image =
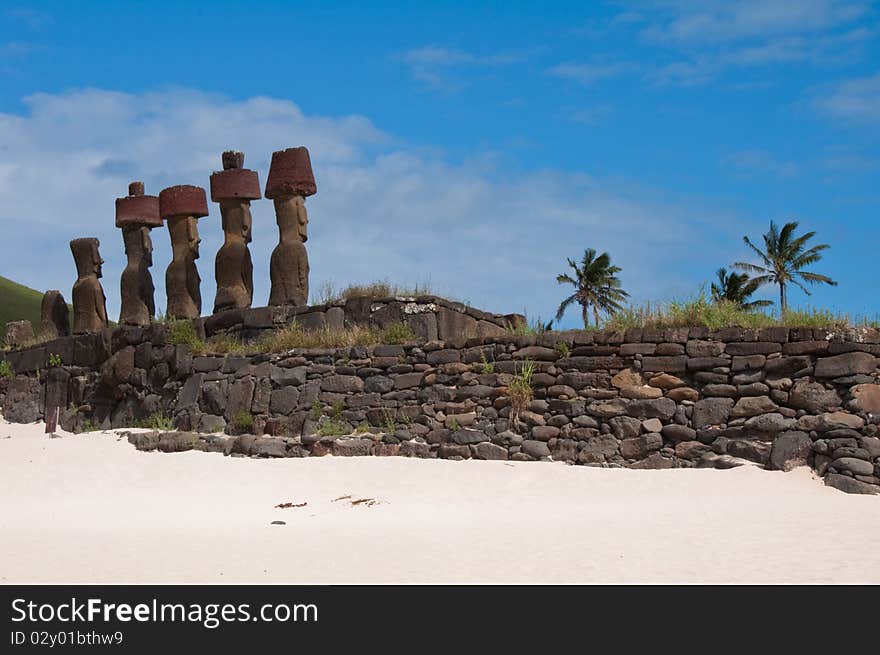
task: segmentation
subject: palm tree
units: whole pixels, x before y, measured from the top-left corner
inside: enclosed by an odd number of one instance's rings
[[[620,280],[615,275],[622,269],[611,264],[608,253],[604,252],[597,256],[596,251],[591,248],[585,250],[580,266],[573,260],[567,257],[567,263],[574,272],[574,277],[567,274],[559,274],[556,279],[557,283],[574,285],[576,291],[561,302],[555,319],[559,321],[568,307],[575,301],[581,305],[584,326],[588,327],[588,308],[592,306],[595,324],[598,328],[600,310],[610,313],[621,309],[621,302],[630,295],[621,288]]]
[[[794,233],[798,226],[798,222],[788,222],[781,229],[771,220],[769,231],[763,235],[765,250],[761,250],[745,235],[743,240],[761,260],[762,265],[756,265],[744,262],[733,263],[734,267],[759,275],[751,279],[759,285],[771,283],[779,285],[780,295],[780,309],[783,316],[787,311],[787,285],[794,284],[810,296],[810,292],[799,280],[812,284],[823,283],[836,286],[837,282],[826,276],[802,270],[803,268],[820,260],[822,256],[821,252],[831,247],[827,244],[821,244],[805,249],[808,241],[814,237],[816,233],[812,231],[795,238]]]
[[[759,281],[750,278],[748,274],[732,272],[728,273],[726,268],[722,267],[716,273],[718,280],[718,284],[712,282],[711,287],[712,301],[717,302],[727,301],[734,303],[740,308],[746,310],[751,310],[773,305],[772,301],[766,300],[749,301],[750,297],[756,292],[760,285]]]

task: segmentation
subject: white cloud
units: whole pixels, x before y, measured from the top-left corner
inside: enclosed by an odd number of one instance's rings
[[[398,53],[394,58],[406,64],[414,78],[432,90],[438,91],[449,92],[460,90],[466,84],[460,79],[454,79],[450,74],[450,70],[456,67],[468,66],[473,67],[489,67],[502,66],[514,63],[520,60],[519,56],[508,54],[495,54],[478,56],[464,51],[431,45]]]
[[[870,77],[847,80],[825,92],[817,95],[814,99],[814,106],[822,113],[832,118],[854,123],[869,124],[880,123],[880,72]]]
[[[694,3],[683,0],[660,3],[658,20],[644,30],[644,36],[651,40],[663,43],[688,44],[716,44],[720,42],[732,42],[753,38],[810,33],[838,28],[866,15],[870,10],[870,3],[850,0],[717,0]]]
[[[645,78],[656,84],[689,86],[711,82],[728,69],[805,64],[826,66],[848,64],[864,57],[867,43],[876,38],[877,30],[865,24],[856,26],[855,21],[869,18],[873,12],[868,2],[828,0],[731,0],[694,3],[673,0],[653,5],[645,27],[639,31],[643,41],[666,51],[659,65],[645,67]]]
[[[779,160],[766,150],[758,149],[751,149],[734,152],[723,158],[722,162],[731,167],[750,174],[769,174],[784,178],[794,176],[799,172],[800,168],[796,162]]]
[[[399,283],[430,283],[437,291],[494,311],[528,311],[532,316],[551,317],[564,291],[554,284],[567,256],[577,257],[587,246],[609,251],[623,270],[622,281],[638,300],[684,293],[734,257],[743,227],[735,216],[646,190],[581,174],[549,170],[509,174],[488,158],[452,163],[417,147],[402,147],[360,116],[329,117],[306,115],[291,101],[257,97],[240,101],[180,89],[136,95],[101,90],[83,90],[59,95],[39,94],[26,98],[26,115],[0,114],[0,220],[4,228],[0,248],[5,275],[37,289],[60,288],[69,300],[75,272],[67,241],[75,237],[98,236],[106,263],[104,285],[112,317],[118,316],[119,278],[125,262],[120,232],[114,227],[114,198],[124,195],[131,179],[144,179],[148,194],[181,182],[207,186],[209,174],[220,167],[220,152],[230,148],[245,150],[247,167],[258,170],[264,184],[272,150],[303,144],[310,148],[319,192],[309,200],[311,281],[314,290],[327,279],[340,284],[386,278]],[[253,202],[255,305],[264,304],[269,294],[268,260],[278,238],[271,202]],[[210,312],[214,296],[213,259],[222,241],[218,207],[212,204],[210,216],[200,220],[204,311]],[[164,308],[164,271],[171,257],[167,230],[154,230],[157,307]]]
[[[590,85],[602,79],[614,77],[633,70],[633,65],[625,62],[597,63],[587,63],[563,62],[547,70],[548,74],[561,78],[574,80],[583,85]]]

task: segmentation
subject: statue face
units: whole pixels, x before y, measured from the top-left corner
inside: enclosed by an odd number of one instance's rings
[[[308,217],[303,197],[297,197],[297,208],[298,232],[303,242],[307,242],[308,235],[307,233]]]
[[[245,243],[250,243],[252,239],[252,217],[249,209],[242,212],[241,230],[242,236],[244,239]]]
[[[102,276],[102,265],[104,262],[100,256],[97,244],[92,244],[92,258],[93,266],[96,277],[101,278]]]
[[[188,243],[190,251],[194,259],[199,259],[199,245],[201,240],[198,234],[197,223],[195,218],[190,218],[187,224]]]
[[[149,228],[142,228],[143,258],[144,261],[147,266],[152,266],[153,262],[152,257],[153,248]]]

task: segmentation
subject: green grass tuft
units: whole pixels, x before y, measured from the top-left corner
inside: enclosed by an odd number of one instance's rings
[[[240,411],[233,419],[233,427],[240,432],[248,432],[252,430],[254,426],[254,417],[249,411]]]
[[[143,428],[166,431],[174,430],[174,426],[173,421],[162,412],[154,412],[147,418],[135,423],[134,427],[139,428]]]
[[[849,315],[816,308],[788,311],[782,316],[770,314],[760,310],[746,310],[729,301],[713,302],[702,289],[695,297],[683,301],[675,300],[665,303],[649,303],[624,309],[607,318],[603,326],[607,329],[622,330],[634,328],[706,327],[712,329],[727,327],[755,328],[780,326],[831,329],[842,329],[854,327],[880,327],[880,320],[863,318],[852,319]]]

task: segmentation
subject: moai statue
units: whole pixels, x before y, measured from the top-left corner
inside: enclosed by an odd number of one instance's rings
[[[159,194],[160,216],[167,221],[171,239],[173,258],[166,272],[167,316],[173,318],[195,319],[201,316],[200,278],[195,262],[199,257],[199,238],[197,222],[198,218],[208,215],[206,191],[201,187],[189,185],[180,185],[163,189]]]
[[[249,308],[253,298],[253,267],[248,245],[251,241],[252,221],[249,201],[261,198],[257,171],[243,169],[244,153],[235,151],[227,151],[222,154],[223,171],[213,173],[210,178],[211,200],[219,203],[225,240],[216,257],[215,264],[215,275],[217,286],[214,308],[214,313],[229,309]]]
[[[99,240],[95,238],[79,238],[71,241],[70,246],[76,264],[78,277],[72,291],[74,314],[74,322],[73,333],[78,334],[99,332],[107,326],[106,299],[99,280],[102,276],[102,260],[99,253]]]
[[[41,319],[39,336],[41,340],[46,341],[70,335],[69,309],[60,291],[56,290],[49,290],[44,294],[41,305]]]
[[[309,267],[307,252],[304,244],[307,240],[307,228],[308,218],[304,199],[317,193],[308,150],[304,147],[295,147],[273,153],[264,196],[274,201],[276,219],[279,229],[279,243],[271,254],[270,267],[271,287],[269,305],[285,305],[302,306],[307,304],[309,287],[308,283]]]
[[[132,182],[129,186],[129,196],[116,199],[116,226],[122,230],[127,262],[121,278],[121,301],[120,324],[143,326],[149,325],[155,313],[154,290],[153,282],[149,269],[152,265],[152,242],[150,236],[151,228],[163,226],[159,210],[159,197],[144,195],[144,186],[142,182]]]

